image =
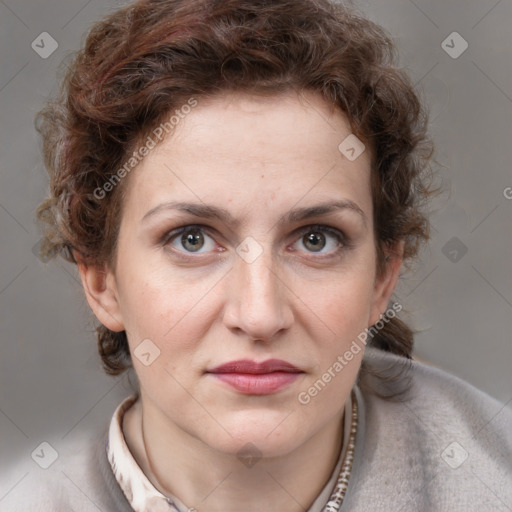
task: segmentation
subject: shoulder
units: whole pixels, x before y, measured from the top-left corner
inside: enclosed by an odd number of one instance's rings
[[[512,431],[504,428],[512,426],[512,410],[509,403],[504,404],[460,378],[434,366],[390,354],[377,349],[369,349],[365,355],[365,360],[368,370],[361,380],[364,388],[366,384],[365,398],[370,407],[376,407],[382,413],[396,412],[397,407],[404,412],[409,411],[415,419],[414,424],[419,423],[426,429],[431,429],[438,433],[444,432],[461,441],[466,438],[483,440],[486,433],[503,434],[503,442],[510,448],[512,440]],[[396,394],[388,399],[378,394]]]
[[[355,468],[359,475],[359,492],[366,483],[365,494],[373,505],[372,499],[383,506],[373,510],[395,510],[398,501],[403,506],[431,510],[457,506],[461,510],[509,510],[512,505],[512,414],[511,407],[501,403],[463,380],[440,369],[374,349],[368,349],[359,383],[359,394],[362,404],[362,427],[356,443]],[[394,398],[385,398],[381,395],[394,395]]]
[[[117,483],[109,465],[106,455],[106,447],[109,418],[105,418],[105,423],[92,430],[83,430],[58,443],[52,441],[39,446],[34,453],[14,462],[11,468],[12,474],[19,475],[16,484],[2,500],[1,507],[2,512],[15,512],[28,509],[32,512],[60,512],[64,511],[85,512],[133,512]]]

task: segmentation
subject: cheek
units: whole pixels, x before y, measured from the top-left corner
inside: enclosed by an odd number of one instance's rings
[[[169,266],[161,262],[152,262],[147,258],[139,259],[132,257],[120,258],[118,266],[118,290],[120,307],[129,341],[133,350],[141,340],[148,338],[152,340],[166,353],[185,353],[193,347],[204,322],[204,308],[219,276],[196,276],[192,279],[189,272],[169,271]]]
[[[357,272],[338,273],[330,279],[325,280],[317,285],[310,287],[307,295],[303,292],[301,297],[304,302],[318,318],[318,323],[322,323],[328,328],[332,335],[336,334],[338,338],[346,339],[347,336],[357,334],[369,325],[370,312],[373,288],[373,278],[371,272],[366,272],[364,276]]]
[[[130,285],[124,289],[122,315],[126,318],[125,325],[132,359],[141,387],[155,399],[157,403],[168,403],[170,395],[180,405],[187,399],[179,382],[184,382],[192,377],[191,369],[195,368],[194,359],[204,331],[202,328],[204,321],[198,314],[201,310],[197,306],[200,297],[186,289],[177,292],[174,285],[182,287],[183,283],[166,283],[148,276],[144,279],[131,281]],[[151,360],[144,361],[143,357],[149,351]]]

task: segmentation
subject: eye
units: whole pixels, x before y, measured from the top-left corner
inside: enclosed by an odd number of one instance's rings
[[[299,232],[300,238],[293,244],[294,250],[304,250],[299,245],[304,246],[307,252],[324,256],[333,256],[343,249],[349,247],[349,242],[344,233],[338,230],[327,226],[319,225],[307,226]],[[200,225],[188,225],[176,229],[168,233],[163,237],[162,244],[165,246],[169,246],[175,251],[182,254],[203,254],[216,251],[217,245],[213,238],[207,234],[207,228]]]
[[[301,245],[306,248],[308,252],[324,254],[334,254],[343,248],[346,244],[346,239],[342,232],[332,228],[318,225],[319,226],[308,226],[300,232],[301,237],[295,242],[294,246]]]
[[[204,228],[197,226],[186,226],[170,233],[165,242],[166,245],[170,244],[172,248],[180,252],[197,253],[212,251],[215,249],[216,245],[212,238],[206,234]],[[204,251],[200,250],[204,248]]]

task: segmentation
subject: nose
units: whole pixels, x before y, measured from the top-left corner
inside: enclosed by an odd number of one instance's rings
[[[254,261],[249,263],[240,258],[236,262],[233,270],[231,285],[224,315],[224,323],[231,330],[242,332],[252,340],[271,341],[281,332],[285,331],[293,325],[294,318],[290,300],[293,294],[279,273],[277,266],[273,264],[270,250],[266,250]]]

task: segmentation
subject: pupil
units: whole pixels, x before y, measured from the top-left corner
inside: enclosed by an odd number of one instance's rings
[[[196,231],[197,234],[188,233],[182,236],[182,242],[185,248],[191,249],[195,251],[199,249],[203,246],[204,242],[202,234]],[[186,244],[190,244],[188,248]]]
[[[312,233],[306,236],[306,241],[305,245],[311,244],[312,248],[312,250],[317,251],[321,250],[325,244],[324,236],[318,234]]]

